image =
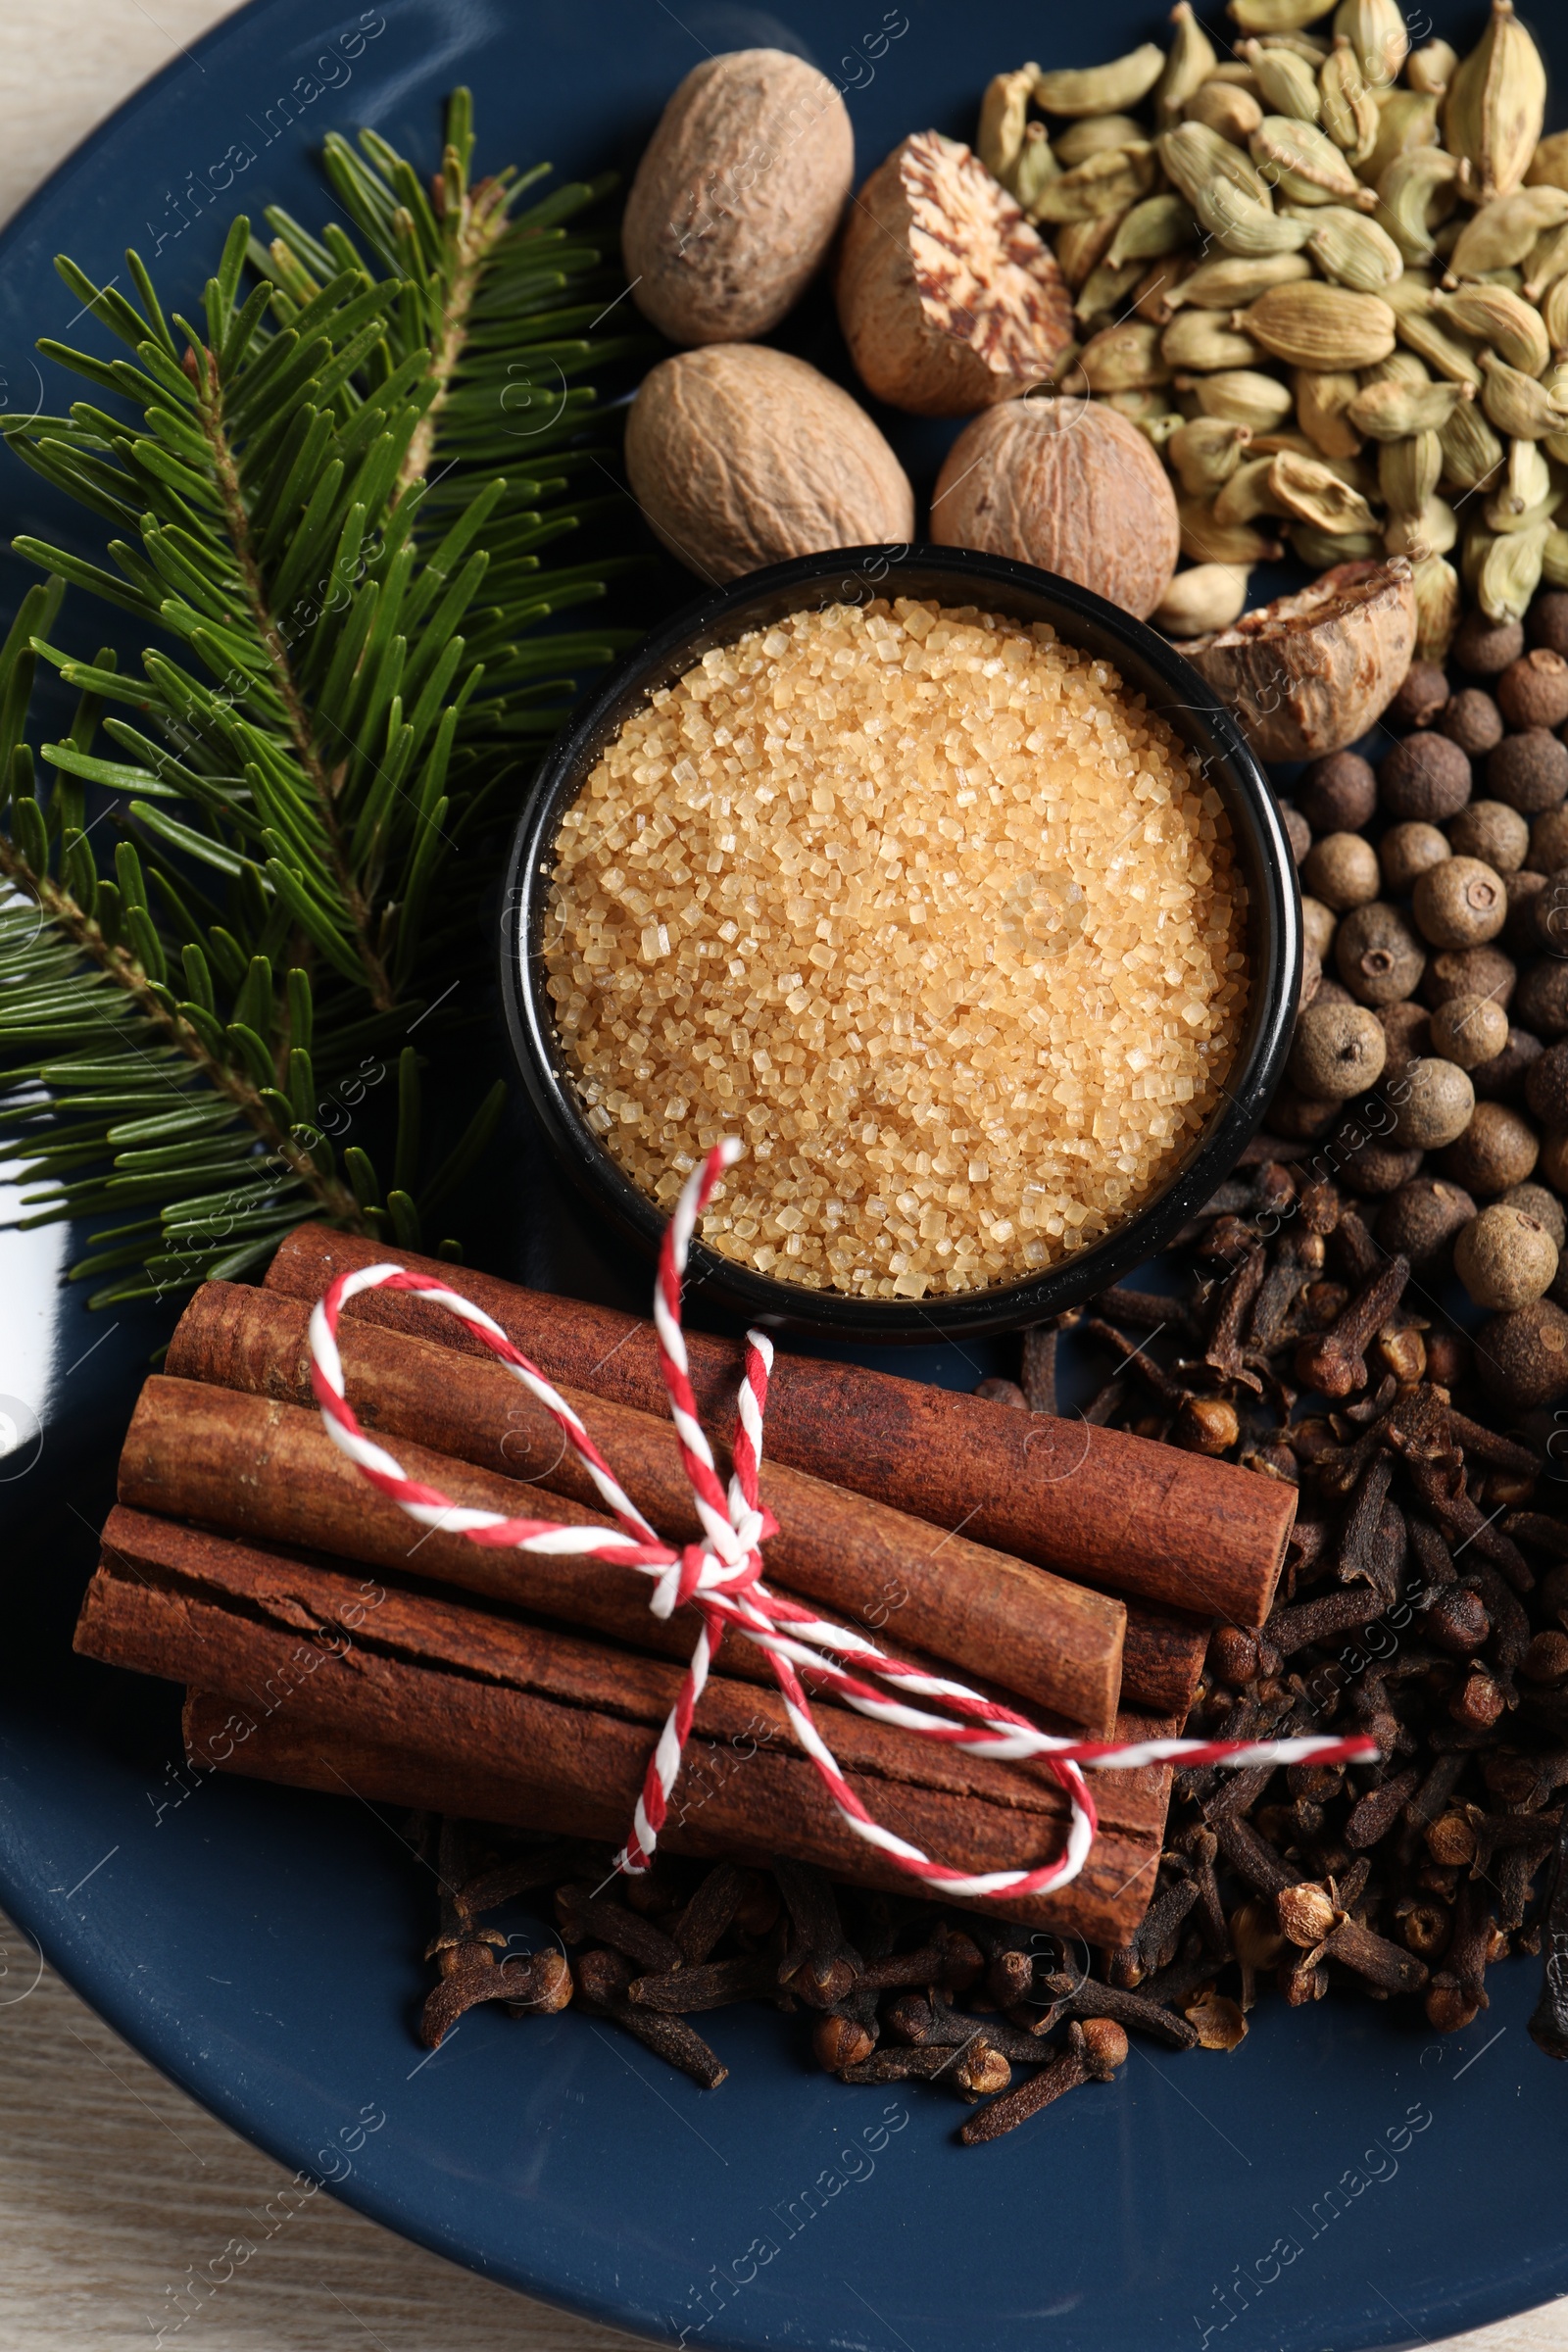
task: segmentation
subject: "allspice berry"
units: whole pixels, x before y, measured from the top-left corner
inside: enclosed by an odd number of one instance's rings
[[[1559,807],[1568,795],[1568,747],[1546,729],[1531,728],[1504,738],[1486,759],[1487,792],[1529,817]]]
[[[1496,675],[1519,658],[1525,649],[1525,632],[1521,622],[1492,622],[1477,607],[1462,621],[1450,648],[1450,661],[1454,666],[1476,675]]]
[[[1544,1298],[1519,1309],[1498,1315],[1484,1325],[1479,1342],[1480,1360],[1487,1365],[1488,1387],[1502,1404],[1520,1411],[1554,1402],[1568,1392],[1568,1314]]]
[[[1568,594],[1561,590],[1545,590],[1536,597],[1525,618],[1525,634],[1533,646],[1543,646],[1568,657]]]
[[[1308,893],[1302,898],[1302,921],[1304,941],[1319,957],[1320,963],[1327,958],[1336,935],[1336,918],[1332,910]]]
[[[1393,1194],[1418,1176],[1424,1155],[1417,1150],[1404,1150],[1366,1139],[1365,1131],[1350,1124],[1328,1147],[1335,1154],[1335,1177],[1341,1189],[1362,1199],[1377,1200]]]
[[[1311,829],[1300,810],[1288,802],[1282,802],[1279,807],[1291,848],[1294,863],[1299,868],[1310,851],[1313,838]]]
[[[1469,1072],[1501,1053],[1508,1044],[1508,1016],[1493,1000],[1472,995],[1451,998],[1429,1017],[1431,1053]]]
[[[1523,1101],[1525,1085],[1531,1069],[1544,1051],[1541,1039],[1521,1028],[1510,1025],[1504,1047],[1494,1057],[1474,1067],[1470,1073],[1478,1100],[1494,1100],[1517,1103]]]
[[[1321,836],[1313,844],[1301,867],[1303,885],[1311,894],[1335,911],[1344,911],[1377,899],[1380,883],[1379,858],[1372,847],[1359,833],[1344,831]]]
[[[1528,1182],[1511,1188],[1500,1197],[1500,1204],[1519,1208],[1532,1217],[1546,1230],[1560,1253],[1568,1244],[1568,1214],[1560,1198],[1541,1183]]]
[[[1383,1076],[1386,1081],[1397,1076],[1413,1058],[1426,1055],[1430,1051],[1430,1016],[1418,1003],[1406,1000],[1378,1008],[1377,1016],[1384,1032],[1386,1049]]]
[[[1544,956],[1526,968],[1513,1003],[1513,1013],[1521,1025],[1542,1038],[1556,1038],[1568,1031],[1568,961]]]
[[[1346,1099],[1375,1085],[1384,1067],[1386,1049],[1385,1034],[1374,1011],[1360,1004],[1330,1004],[1308,1006],[1298,1020],[1289,1065],[1292,1080],[1304,1096],[1321,1101]]]
[[[1426,959],[1421,944],[1400,913],[1393,906],[1380,902],[1352,909],[1340,923],[1334,937],[1335,961],[1341,979],[1358,1003],[1376,1007],[1412,996],[1422,977]]]
[[[1288,1140],[1315,1140],[1328,1132],[1340,1115],[1340,1102],[1304,1096],[1294,1085],[1282,1084],[1277,1088],[1269,1107],[1268,1122],[1271,1133]]]
[[[1546,876],[1568,864],[1568,808],[1559,807],[1536,816],[1530,827],[1530,847],[1526,861],[1527,868]]]
[[[1502,715],[1494,698],[1483,689],[1466,687],[1453,695],[1440,713],[1437,723],[1442,732],[1472,760],[1484,757],[1501,740],[1504,731]]]
[[[1446,836],[1453,855],[1479,858],[1504,876],[1521,868],[1530,850],[1531,832],[1527,819],[1504,803],[1491,800],[1472,801],[1451,822]]]
[[[1562,956],[1568,954],[1568,866],[1547,876],[1533,905],[1532,915],[1538,950],[1549,956]]]
[[[1411,664],[1398,690],[1383,713],[1385,723],[1403,728],[1423,728],[1436,721],[1450,697],[1446,671],[1436,662],[1416,659]]]
[[[1470,1121],[1445,1152],[1444,1172],[1478,1198],[1490,1199],[1528,1179],[1535,1168],[1541,1148],[1534,1128],[1515,1110],[1495,1101],[1477,1102]]]
[[[1377,806],[1377,777],[1367,760],[1353,752],[1341,751],[1309,762],[1296,785],[1296,802],[1315,833],[1361,830],[1370,820]]]
[[[1568,1041],[1545,1050],[1531,1067],[1525,1085],[1525,1099],[1531,1112],[1545,1125],[1554,1129],[1568,1129]]]
[[[1494,691],[1498,709],[1510,729],[1554,728],[1568,718],[1568,662],[1561,654],[1542,646],[1521,657],[1499,675]]]
[[[1556,1275],[1559,1250],[1543,1224],[1520,1208],[1497,1202],[1485,1208],[1457,1237],[1454,1247],[1454,1269],[1474,1302],[1485,1309],[1505,1311],[1523,1307],[1544,1297]]]
[[[1554,1133],[1543,1138],[1539,1158],[1538,1171],[1543,1182],[1560,1194],[1568,1193],[1568,1133]]]
[[[1395,1140],[1408,1148],[1432,1150],[1452,1144],[1469,1126],[1476,1105],[1469,1077],[1453,1063],[1434,1057],[1413,1059],[1397,1082],[1389,1091],[1395,1106]]]
[[[1412,821],[1394,825],[1384,835],[1377,854],[1385,887],[1396,897],[1409,894],[1420,874],[1453,855],[1449,838],[1434,824]]]
[[[1412,905],[1417,926],[1432,945],[1438,949],[1466,948],[1487,943],[1500,931],[1507,915],[1507,893],[1499,874],[1477,858],[1452,857],[1420,875],[1413,884]]]
[[[1545,874],[1522,868],[1503,875],[1508,901],[1508,912],[1499,940],[1504,950],[1513,955],[1533,954],[1536,943],[1534,913],[1536,901],[1547,878]]]
[[[1391,1254],[1402,1254],[1415,1266],[1426,1265],[1438,1257],[1477,1214],[1476,1202],[1461,1187],[1444,1180],[1419,1175],[1390,1196],[1378,1212],[1377,1237],[1380,1247]]]
[[[1396,819],[1441,823],[1456,814],[1471,797],[1472,777],[1469,759],[1445,735],[1424,731],[1404,737],[1385,756],[1378,769],[1378,797],[1385,813]]]
[[[1446,950],[1429,959],[1422,985],[1423,998],[1434,1008],[1455,995],[1472,993],[1491,997],[1507,1008],[1517,978],[1517,966],[1494,946],[1482,946]]]

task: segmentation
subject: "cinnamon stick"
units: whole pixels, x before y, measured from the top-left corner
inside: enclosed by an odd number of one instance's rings
[[[853,1364],[779,1352],[768,1396],[766,1446],[773,1461],[804,1470],[1008,1553],[1104,1587],[1248,1626],[1261,1626],[1271,1605],[1298,1498],[1294,1488],[1231,1465],[1104,1427],[1036,1415]],[[485,1308],[549,1378],[640,1410],[661,1413],[665,1400],[652,1325],[611,1309],[522,1288],[400,1251],[399,1262],[443,1280]],[[315,1302],[335,1275],[385,1256],[375,1244],[318,1226],[296,1228],[272,1258],[266,1287]],[[710,1429],[728,1431],[743,1359],[739,1343],[689,1330],[686,1336],[699,1410]],[[378,1290],[353,1301],[349,1313],[469,1353],[479,1347],[449,1314],[406,1296]]]
[[[258,1305],[209,1317],[209,1324],[235,1323],[252,1341],[250,1367],[279,1362],[271,1396],[159,1375],[146,1382],[122,1452],[121,1499],[227,1530],[309,1545],[459,1584],[649,1646],[649,1582],[628,1570],[475,1545],[460,1535],[428,1534],[372,1490],[326,1437],[317,1408],[276,1401],[289,1355],[305,1345],[296,1302],[238,1293]],[[905,1643],[1006,1687],[1077,1724],[1107,1732],[1118,1705],[1122,1605],[794,1471],[764,1468],[762,1491],[782,1529],[766,1545],[769,1579],[850,1620],[895,1624]],[[500,1369],[364,1326],[342,1335],[352,1396],[375,1401],[376,1432],[394,1437],[409,1474],[467,1506],[578,1524],[606,1521],[606,1508],[547,1415]],[[628,1493],[668,1540],[686,1542],[702,1535],[671,1426],[588,1399],[590,1425]],[[454,1440],[467,1430],[468,1450],[505,1460],[512,1426],[543,1456],[543,1422],[559,1452],[549,1487],[524,1485],[411,1441],[420,1421]],[[674,1650],[690,1650],[691,1624],[665,1623]],[[187,1343],[176,1360],[189,1364],[199,1352]]]
[[[682,1678],[674,1666],[448,1598],[362,1578],[341,1563],[306,1561],[119,1507],[112,1513],[76,1631],[77,1649],[104,1660],[185,1683],[223,1701],[223,1727],[196,1752],[217,1766],[269,1772],[357,1795],[591,1837],[622,1838],[641,1786],[651,1743]],[[672,1850],[762,1861],[775,1852],[813,1862],[858,1884],[908,1891],[910,1881],[845,1828],[801,1750],[778,1695],[714,1675],[703,1693],[666,1838]],[[1061,1850],[1065,1801],[1046,1772],[956,1756],[842,1709],[823,1708],[819,1717],[854,1788],[888,1826],[965,1870],[1024,1867]],[[1101,1835],[1082,1878],[1060,1894],[1000,1909],[1100,1940],[1124,1941],[1145,1906],[1156,1868],[1164,1809],[1163,1775],[1104,1776],[1135,1785],[1103,1791]]]

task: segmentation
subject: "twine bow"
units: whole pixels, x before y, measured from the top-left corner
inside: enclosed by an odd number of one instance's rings
[[[337,1276],[311,1314],[312,1383],[328,1435],[372,1485],[416,1521],[487,1546],[578,1556],[637,1570],[654,1582],[649,1607],[662,1619],[690,1606],[700,1619],[698,1636],[676,1698],[653,1751],[618,1868],[632,1875],[647,1870],[665,1821],[697,1705],[726,1631],[732,1628],[768,1657],[794,1737],[815,1767],[840,1817],[854,1834],[892,1858],[901,1869],[955,1897],[1032,1896],[1065,1886],[1081,1872],[1096,1836],[1097,1814],[1082,1767],[1127,1771],[1177,1759],[1188,1766],[1362,1762],[1379,1754],[1370,1738],[1314,1735],[1249,1742],[1158,1739],[1128,1743],[1063,1740],[959,1683],[888,1656],[865,1638],[766,1588],[760,1546],[778,1528],[759,1494],[763,1419],[773,1349],[764,1334],[749,1330],[726,1488],[697,1414],[680,1316],[682,1282],[695,1224],[743,1146],[728,1139],[713,1148],[684,1186],[662,1246],[653,1305],[661,1365],[705,1541],[676,1548],[662,1541],[621,1488],[575,1411],[483,1309],[440,1282],[386,1262]],[[584,1465],[617,1525],[570,1526],[458,1506],[438,1490],[410,1479],[394,1457],[365,1435],[347,1401],[336,1333],[342,1307],[373,1288],[412,1293],[461,1317],[555,1420]],[[876,1821],[847,1781],[813,1719],[803,1676],[828,1696],[880,1722],[994,1761],[1044,1761],[1069,1797],[1070,1822],[1062,1855],[1036,1868],[967,1873],[947,1866]]]

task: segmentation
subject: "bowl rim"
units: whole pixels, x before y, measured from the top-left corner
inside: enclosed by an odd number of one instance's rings
[[[530,780],[505,869],[499,943],[503,1004],[509,1041],[530,1103],[564,1171],[622,1238],[655,1256],[667,1221],[664,1209],[630,1183],[587,1122],[565,1070],[545,987],[542,941],[557,821],[609,740],[654,689],[673,682],[709,651],[793,610],[902,595],[937,596],[1056,625],[1064,639],[1115,662],[1131,692],[1143,691],[1203,761],[1203,772],[1224,800],[1249,889],[1248,952],[1253,985],[1242,1041],[1217,1107],[1172,1176],[1136,1213],[1100,1240],[1021,1281],[918,1299],[876,1299],[784,1283],[725,1258],[693,1237],[687,1287],[761,1325],[838,1341],[907,1344],[1001,1333],[1043,1321],[1096,1295],[1164,1248],[1233,1167],[1258,1126],[1289,1051],[1303,957],[1300,896],[1282,810],[1238,722],[1182,656],[1151,627],[1079,584],[1011,559],[931,544],[834,549],[747,573],[675,612],[596,682],[544,754]],[[957,584],[947,591],[928,583],[934,573]]]

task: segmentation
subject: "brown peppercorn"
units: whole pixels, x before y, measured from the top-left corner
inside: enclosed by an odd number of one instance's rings
[[[1537,1219],[1548,1233],[1560,1253],[1568,1244],[1568,1214],[1561,1200],[1541,1183],[1527,1182],[1511,1188],[1500,1197],[1500,1204],[1518,1207]]]
[[[1512,1007],[1516,1020],[1529,1031],[1544,1038],[1555,1038],[1568,1032],[1568,961],[1544,956],[1525,967]]]
[[[1471,797],[1472,783],[1470,761],[1463,752],[1445,735],[1425,731],[1404,737],[1385,756],[1378,769],[1379,805],[1391,818],[1441,823],[1457,813]]]
[[[1547,1127],[1568,1128],[1568,1041],[1545,1050],[1531,1067],[1525,1086],[1525,1099],[1530,1110]]]
[[[1474,801],[1452,820],[1447,837],[1453,854],[1481,859],[1504,876],[1522,867],[1530,847],[1530,827],[1518,811],[1497,801]]]
[[[1461,1728],[1478,1731],[1491,1729],[1500,1718],[1506,1703],[1502,1690],[1492,1676],[1482,1671],[1475,1671],[1449,1698],[1447,1712]]]
[[[1468,1376],[1472,1355],[1470,1344],[1466,1336],[1456,1331],[1432,1330],[1427,1335],[1427,1376],[1430,1381],[1451,1393]]]
[[[1464,1131],[1448,1147],[1444,1156],[1444,1173],[1478,1197],[1491,1198],[1528,1179],[1536,1165],[1540,1147],[1535,1130],[1516,1111],[1495,1101],[1479,1102]]]
[[[1498,707],[1509,728],[1554,728],[1568,718],[1568,662],[1561,654],[1542,646],[1520,658],[1498,676],[1495,692]]]
[[[1445,671],[1439,663],[1418,660],[1412,662],[1398,690],[1383,713],[1384,723],[1402,728],[1422,728],[1432,724],[1443,710],[1449,697],[1448,683]]]
[[[1423,1638],[1449,1656],[1469,1656],[1481,1648],[1491,1633],[1491,1620],[1479,1595],[1465,1586],[1456,1584],[1441,1591],[1423,1618]],[[1439,1857],[1431,1846],[1436,1858],[1450,1859],[1448,1853]]]
[[[1559,1683],[1568,1675],[1568,1635],[1554,1629],[1534,1635],[1520,1664],[1520,1672],[1530,1682],[1548,1685]]]
[[[1517,967],[1501,951],[1491,945],[1445,951],[1429,959],[1423,978],[1422,993],[1424,1001],[1434,1009],[1453,996],[1475,994],[1490,997],[1507,1008],[1517,978]]]
[[[1473,1092],[1468,1076],[1454,1064],[1432,1056],[1414,1059],[1388,1092],[1395,1108],[1395,1137],[1401,1145],[1430,1151],[1450,1145],[1468,1128],[1475,1107]]]
[[[1509,1026],[1506,1045],[1496,1056],[1474,1067],[1470,1074],[1478,1100],[1522,1101],[1525,1082],[1531,1068],[1544,1050],[1541,1040],[1526,1030]]]
[[[1525,632],[1521,622],[1492,622],[1478,608],[1467,614],[1455,635],[1450,651],[1450,660],[1454,666],[1476,675],[1495,675],[1504,669],[1524,652]]]
[[[1459,1234],[1454,1245],[1454,1270],[1477,1306],[1502,1312],[1523,1307],[1544,1297],[1556,1275],[1559,1251],[1544,1226],[1519,1208],[1495,1202],[1486,1208]]]
[[[1386,1052],[1383,1075],[1385,1082],[1399,1074],[1411,1059],[1430,1053],[1430,1015],[1420,1004],[1409,999],[1378,1007],[1377,1016],[1385,1034]]]
[[[855,2018],[825,2012],[816,2021],[812,2030],[813,2049],[819,2063],[826,2072],[834,2073],[844,2067],[860,2063],[870,2055],[875,2045],[869,2031]]]
[[[1419,1176],[1390,1197],[1378,1212],[1377,1239],[1383,1250],[1407,1257],[1413,1266],[1424,1266],[1438,1258],[1459,1233],[1473,1220],[1477,1212],[1474,1200],[1460,1186],[1439,1179]]]
[[[983,1378],[975,1387],[973,1394],[984,1400],[999,1402],[1018,1410],[1029,1410],[1022,1388],[1015,1383],[1003,1377],[994,1375]]]
[[[1312,846],[1301,867],[1302,883],[1310,894],[1339,913],[1377,899],[1379,888],[1379,858],[1372,846],[1357,833],[1342,832],[1320,836]]]
[[[1311,848],[1313,837],[1311,829],[1300,810],[1289,803],[1281,803],[1280,808],[1292,853],[1294,863],[1299,868]]]
[[[1568,864],[1568,807],[1561,807],[1535,816],[1530,829],[1530,848],[1526,860],[1527,869],[1548,875]]]
[[[1440,950],[1487,944],[1501,930],[1507,911],[1507,893],[1499,874],[1476,858],[1451,857],[1419,876],[1413,885],[1412,904],[1417,926],[1432,945]]]
[[[1385,885],[1394,896],[1406,895],[1423,872],[1448,858],[1453,852],[1449,839],[1438,827],[1424,822],[1412,821],[1394,825],[1384,835],[1378,850],[1378,860]]]
[[[1504,950],[1515,956],[1530,955],[1535,951],[1536,937],[1534,916],[1535,903],[1547,879],[1546,873],[1522,868],[1503,875],[1508,901],[1508,911],[1499,939]]]
[[[1525,631],[1531,645],[1547,647],[1568,657],[1568,592],[1547,589],[1538,594],[1525,617]]]
[[[1130,2052],[1126,2031],[1118,2021],[1106,2018],[1090,2018],[1082,2021],[1084,2046],[1091,2073],[1099,2080],[1103,2080],[1125,2063]]]
[[[1240,1427],[1235,1405],[1222,1396],[1193,1396],[1184,1398],[1171,1431],[1172,1443],[1210,1457],[1223,1454],[1239,1442]]]
[[[1480,996],[1460,996],[1449,999],[1429,1017],[1431,1052],[1468,1071],[1503,1053],[1509,1034],[1507,1015],[1494,1001]]]
[[[1342,751],[1313,761],[1304,769],[1296,786],[1296,802],[1315,833],[1361,830],[1370,820],[1377,807],[1377,779],[1369,762],[1354,752]]]
[[[1310,1006],[1298,1019],[1289,1066],[1291,1079],[1303,1095],[1317,1101],[1340,1101],[1375,1085],[1384,1067],[1387,1040],[1375,1013],[1361,1004],[1330,1004]]]
[[[1340,923],[1334,937],[1335,961],[1341,979],[1358,1003],[1379,1007],[1412,996],[1422,978],[1426,960],[1422,946],[1398,910],[1383,902],[1352,909]]]
[[[1472,760],[1485,757],[1500,741],[1504,731],[1501,714],[1493,697],[1481,688],[1464,688],[1452,696],[1437,721],[1440,730]]]
[[[1486,780],[1489,797],[1500,800],[1529,818],[1559,807],[1568,795],[1568,748],[1548,731],[1533,728],[1505,737],[1486,759]]]

